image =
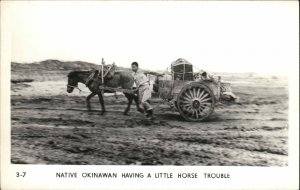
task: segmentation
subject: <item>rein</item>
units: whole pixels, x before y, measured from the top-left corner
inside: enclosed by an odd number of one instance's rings
[[[79,92],[83,92],[82,91],[78,86],[67,85],[67,87],[70,87],[75,88],[79,90]]]

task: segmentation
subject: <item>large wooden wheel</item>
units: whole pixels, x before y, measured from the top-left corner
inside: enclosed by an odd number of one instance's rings
[[[199,83],[197,83],[193,82],[183,87],[177,97],[177,107],[181,116],[188,121],[201,121],[207,118],[213,113],[215,102],[215,98],[213,92],[206,85]]]

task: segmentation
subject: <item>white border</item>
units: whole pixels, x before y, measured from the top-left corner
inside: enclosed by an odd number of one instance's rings
[[[188,166],[181,167],[177,166],[140,166],[136,167],[126,166],[90,166],[32,165],[14,165],[10,164],[10,61],[10,43],[11,35],[9,17],[8,11],[9,3],[5,1],[1,2],[1,183],[2,189],[184,189],[283,189],[297,189],[299,186],[299,90],[299,72],[298,63],[293,63],[293,65],[288,65],[290,68],[289,82],[290,88],[289,92],[290,98],[289,109],[289,167],[210,167]],[[145,174],[150,173],[173,173],[174,177],[177,173],[184,172],[198,173],[199,179],[157,179],[153,178],[149,179],[145,178],[141,179],[85,179],[81,178],[73,179],[59,179],[55,177],[55,173],[60,171],[65,172],[78,172],[78,174],[85,172],[116,172],[119,176],[123,172],[141,172]],[[231,177],[230,179],[206,179],[202,177],[204,172],[229,173]],[[16,172],[27,172],[27,177],[23,179],[15,177]]]

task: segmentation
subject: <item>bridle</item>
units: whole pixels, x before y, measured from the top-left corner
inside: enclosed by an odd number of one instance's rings
[[[69,85],[68,83],[67,87],[70,87],[75,88],[79,90],[79,92],[83,92],[82,91],[78,86]]]
[[[89,81],[94,80],[93,77],[94,79],[95,72],[92,72],[87,79],[85,83],[86,86],[88,86]],[[82,90],[78,87],[78,83],[77,85],[73,85],[67,84],[67,87],[70,87],[75,88],[79,90],[79,93],[83,91],[84,90]]]

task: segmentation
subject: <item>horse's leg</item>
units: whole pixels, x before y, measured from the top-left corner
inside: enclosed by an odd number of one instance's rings
[[[128,103],[126,108],[123,114],[126,115],[128,115],[128,110],[129,112],[132,102],[133,98],[132,97],[130,94],[124,93],[124,94],[128,100]]]
[[[92,92],[91,94],[87,96],[86,101],[89,102],[91,98],[95,96],[97,93],[96,92]]]
[[[91,105],[89,101],[88,101],[86,105],[87,106],[87,110],[90,111],[91,111]]]
[[[88,97],[87,95],[86,102],[86,103],[88,111],[91,111],[91,108],[90,99],[98,93],[96,93],[92,92]]]
[[[138,96],[136,95],[132,95],[133,99],[135,102],[137,109],[140,113],[144,113],[144,109],[140,106]]]
[[[99,102],[100,102],[102,110],[101,114],[103,115],[106,111],[105,108],[103,97],[102,93],[100,93],[102,92],[98,93]]]

